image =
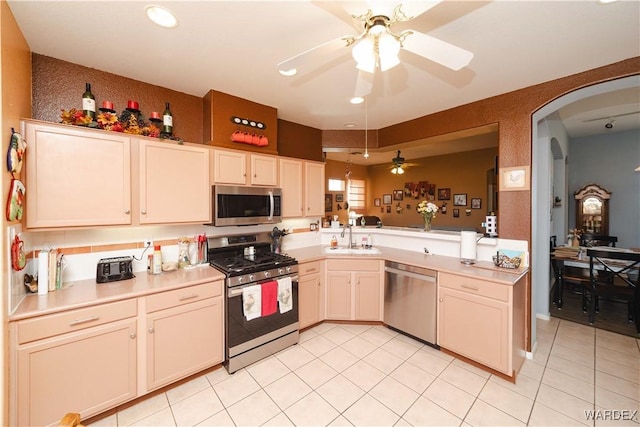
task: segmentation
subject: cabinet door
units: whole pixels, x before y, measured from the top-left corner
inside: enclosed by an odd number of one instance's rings
[[[339,271],[337,272],[328,272],[326,287],[327,285],[326,319],[351,320],[351,294],[352,290],[351,283],[351,273]]]
[[[247,157],[245,153],[235,151],[219,150],[213,150],[214,162],[214,172],[213,174],[215,183],[247,185]]]
[[[276,157],[268,156],[264,156],[252,154],[251,157],[251,184],[253,185],[278,186],[278,169],[277,164],[278,160]]]
[[[131,204],[130,139],[120,134],[88,129],[75,129],[70,126],[26,123],[26,139],[29,143],[26,159],[26,228],[110,225],[122,225],[131,224]]]
[[[17,348],[17,425],[26,426],[57,425],[65,412],[79,412],[82,418],[87,418],[136,397],[136,319],[129,319],[22,345]]]
[[[321,319],[320,310],[321,288],[321,283],[320,274],[312,274],[303,277],[301,276],[299,280],[299,325],[300,329],[318,323]]]
[[[147,390],[152,390],[219,363],[223,362],[223,333],[222,298],[211,298],[205,300],[156,312],[147,316]]]
[[[304,215],[303,188],[303,161],[288,159],[280,159],[280,180],[282,191],[282,217],[301,217]]]
[[[447,349],[469,358],[506,374],[511,375],[508,358],[510,350],[509,339],[509,311],[507,303],[457,290],[443,287],[439,287],[438,323],[438,344]]]
[[[356,320],[373,320],[377,321],[382,320],[380,310],[381,305],[380,296],[381,291],[380,280],[380,273],[354,273],[355,277],[355,311],[354,315]]]
[[[324,192],[325,188],[324,179],[324,163],[317,163],[305,162],[305,185],[306,207],[305,216],[324,216]]]
[[[192,222],[201,223],[210,221],[210,207],[211,189],[209,179],[209,149],[205,147],[199,147],[174,144],[173,143],[139,140],[139,186],[140,224],[177,223],[183,223]]]

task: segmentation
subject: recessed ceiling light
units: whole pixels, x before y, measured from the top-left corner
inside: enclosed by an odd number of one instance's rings
[[[149,19],[155,24],[165,28],[173,28],[177,27],[178,23],[177,19],[172,12],[165,8],[160,6],[154,5],[149,5],[145,7],[145,11]]]
[[[353,97],[355,98],[351,98],[350,103],[353,104],[359,104],[365,101],[363,97]]]
[[[598,0],[598,3],[603,4],[607,4],[616,2],[619,0]]]
[[[355,123],[347,123],[343,126],[346,128],[354,128],[356,126]]]
[[[293,76],[297,74],[297,69],[295,68],[291,68],[293,69],[285,70],[279,70],[279,73],[284,76],[288,77]]]

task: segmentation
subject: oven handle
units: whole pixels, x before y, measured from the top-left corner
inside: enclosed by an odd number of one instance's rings
[[[269,198],[270,202],[270,211],[268,219],[271,220],[273,220],[274,214],[274,198],[273,191],[268,191]]]
[[[236,297],[242,295],[243,291],[243,289],[249,286],[254,286],[254,284],[249,284],[241,287],[233,287],[235,288],[229,290],[228,293],[228,297]],[[291,276],[292,283],[293,282],[297,282],[300,276],[296,275],[295,276]]]

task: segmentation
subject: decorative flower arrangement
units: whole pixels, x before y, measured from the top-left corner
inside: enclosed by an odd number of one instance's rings
[[[569,229],[568,231],[569,233],[567,237],[568,241],[571,246],[577,247],[579,246],[580,238],[582,231],[581,229],[576,228],[574,229]]]
[[[431,202],[424,200],[419,202],[416,208],[417,212],[423,217],[425,225],[425,231],[431,231],[431,222],[433,218],[435,218],[436,214],[439,210],[438,206]]]
[[[121,132],[134,135],[139,135],[174,140],[182,144],[182,139],[174,135],[172,136],[161,135],[159,127],[154,123],[146,123],[143,114],[126,109],[118,116],[115,112],[103,111],[96,116],[96,122],[89,116],[85,116],[82,111],[73,108],[69,110],[61,110],[61,123],[66,124],[95,128],[116,132]]]

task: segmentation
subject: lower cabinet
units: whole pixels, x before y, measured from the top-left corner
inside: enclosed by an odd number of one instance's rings
[[[440,272],[438,280],[438,344],[442,347],[473,360],[509,376],[518,370],[524,359],[524,310],[520,310],[518,301],[525,301],[520,296],[524,289],[524,279],[513,285],[508,285]]]
[[[353,260],[343,259],[329,259],[327,263],[326,300],[326,318],[334,320],[359,320],[382,321],[382,294],[383,290],[382,281],[382,262],[378,260],[359,260],[356,271]]]
[[[100,413],[223,361],[223,319],[222,280],[136,298],[11,322],[10,327],[10,425],[57,425],[66,412],[78,412],[83,419]]]
[[[298,287],[299,297],[299,325],[300,329],[316,324],[324,319],[324,285],[323,281],[324,269],[324,261],[315,261],[313,262],[301,263],[299,266],[299,283]]]
[[[147,312],[155,310],[146,316],[147,391],[161,387],[223,361],[222,297],[221,299],[222,282],[215,282],[158,294],[147,297]]]
[[[86,309],[77,310],[26,320],[12,325],[13,336],[18,342],[15,359],[11,368],[11,408],[10,425],[57,425],[66,412],[78,412],[84,418],[101,412],[136,397],[137,337],[136,304],[134,299]]]

